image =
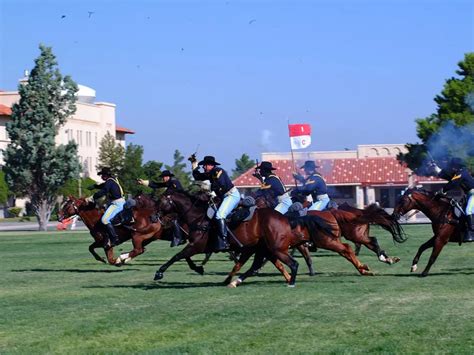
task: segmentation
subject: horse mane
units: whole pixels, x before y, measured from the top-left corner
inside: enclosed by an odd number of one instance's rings
[[[207,194],[203,192],[199,192],[195,194],[190,193],[189,191],[183,190],[173,190],[171,194],[174,195],[182,195],[190,200],[193,205],[197,207],[201,207],[208,206],[209,198]]]
[[[297,226],[307,229],[310,235],[313,240],[318,237],[316,235],[321,231],[331,236],[331,238],[336,239],[339,237],[333,233],[333,229],[329,223],[324,219],[318,216],[312,215],[305,215],[307,216],[295,217],[289,216],[287,217],[293,230]]]

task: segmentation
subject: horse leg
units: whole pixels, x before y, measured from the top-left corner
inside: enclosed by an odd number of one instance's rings
[[[400,262],[400,258],[396,257],[389,257],[385,252],[385,251],[380,248],[377,238],[369,236],[370,244],[371,245],[373,249],[370,250],[372,250],[377,254],[379,261],[384,262],[390,265]]]
[[[256,271],[262,267],[266,258],[264,252],[261,248],[257,248],[257,250],[254,249],[250,251],[248,250],[242,252],[241,259],[243,255],[247,260],[255,252],[254,260],[250,268],[246,272],[230,283],[227,287],[234,288],[238,286],[248,277],[256,275]],[[244,264],[242,262],[241,266]]]
[[[360,252],[361,248],[361,244],[356,242],[354,242],[355,246],[355,255],[358,256]]]
[[[144,253],[143,242],[152,236],[154,234],[147,234],[145,235],[136,235],[132,237],[133,250],[127,253],[122,253],[117,259],[117,263],[121,263],[123,264],[128,262],[137,256],[142,254]]]
[[[119,260],[115,258],[114,255],[113,247],[109,247],[111,248],[104,248],[108,263],[112,265],[119,266],[123,265],[120,263],[122,262],[116,262]]]
[[[436,236],[434,236],[426,242],[421,245],[418,250],[412,262],[411,271],[411,272],[415,272],[417,269],[417,265],[422,254],[425,250],[434,246],[434,243]]]
[[[89,251],[97,261],[99,261],[105,264],[107,263],[107,261],[96,253],[95,250],[97,248],[101,248],[103,243],[96,241],[95,242],[89,245]]]
[[[296,247],[300,253],[301,253],[304,258],[306,263],[309,270],[309,275],[314,277],[315,273],[313,268],[313,264],[309,250],[307,246],[303,244],[301,244]]]
[[[198,266],[194,262],[190,257],[186,257],[185,259],[190,269],[201,275],[205,274],[204,273],[204,271],[203,264]]]
[[[293,257],[289,255],[287,250],[276,250],[275,249],[274,254],[278,259],[289,267],[291,271],[290,280],[288,283],[288,287],[295,287],[296,278],[298,267],[298,263]]]
[[[342,243],[339,239],[333,239],[329,237],[325,236],[317,240],[318,244],[316,244],[322,248],[337,252],[337,253],[345,258],[354,265],[357,270],[358,270],[360,274],[365,275],[373,275],[366,264],[362,264],[355,254],[350,245],[346,243]]]
[[[201,264],[201,266],[204,266],[209,261],[212,254],[212,252],[207,252],[209,253],[205,253],[205,257]]]
[[[188,243],[184,249],[175,255],[168,261],[159,268],[156,272],[154,278],[155,281],[162,279],[166,270],[173,264],[177,261],[181,260],[181,259],[190,257],[198,253],[202,253],[205,249],[207,238],[200,238],[199,242],[193,243]]]
[[[235,264],[233,268],[224,281],[224,285],[225,283],[227,285],[231,283],[233,277],[239,272],[241,268],[255,252],[255,250],[253,249],[247,248],[243,251],[242,251],[240,256],[238,260]],[[242,281],[241,279],[240,284]]]
[[[449,240],[449,238],[444,239],[440,238],[436,238],[434,242],[434,245],[432,253],[430,257],[427,265],[424,270],[421,274],[420,276],[422,277],[426,277],[427,276],[432,265],[433,265],[444,246],[446,245]]]

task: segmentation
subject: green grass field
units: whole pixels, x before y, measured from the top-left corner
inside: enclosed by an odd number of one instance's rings
[[[401,353],[474,353],[474,243],[460,247],[455,244],[446,246],[428,278],[421,278],[409,273],[411,261],[419,245],[431,236],[429,226],[408,226],[406,230],[410,239],[402,245],[394,245],[387,235],[377,230],[380,242],[389,254],[401,257],[401,262],[392,266],[381,263],[365,248],[359,257],[376,272],[377,276],[363,277],[342,257],[327,251],[318,251],[313,258],[318,275],[309,277],[303,258],[298,258],[300,269],[296,288],[286,288],[281,275],[268,263],[259,276],[249,279],[238,289],[224,288],[221,283],[232,266],[225,255],[215,255],[206,266],[206,273],[203,277],[190,271],[184,263],[179,263],[169,269],[162,281],[157,283],[152,280],[155,270],[178,250],[169,248],[167,242],[156,242],[130,265],[119,268],[98,263],[88,254],[87,247],[92,238],[85,232],[49,233],[0,233],[0,353],[108,353],[112,352],[157,353]],[[419,266],[424,268],[430,252],[422,257]],[[127,252],[132,244],[126,243],[121,249]]]

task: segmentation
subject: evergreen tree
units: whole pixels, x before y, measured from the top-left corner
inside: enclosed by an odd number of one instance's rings
[[[149,161],[143,165],[143,171],[145,179],[148,180],[156,182],[160,182],[162,179],[160,178],[161,170],[162,166],[163,168],[163,163],[152,160],[153,161]],[[164,189],[156,189],[146,188],[145,193],[150,194],[154,193],[153,194],[157,197],[162,193]]]
[[[108,131],[101,140],[99,147],[99,166],[96,168],[99,169],[102,167],[110,167],[114,174],[119,174],[122,170],[124,165],[125,155],[125,150],[123,146],[117,142],[114,136]]]
[[[124,189],[125,193],[130,194],[134,196],[141,192],[145,191],[142,186],[137,184],[137,179],[143,177],[142,159],[144,150],[142,146],[133,144],[128,144],[126,149],[124,163],[123,168],[119,175],[119,179]]]
[[[442,91],[434,100],[437,104],[437,112],[426,118],[416,120],[417,126],[417,134],[422,143],[407,144],[408,153],[399,155],[398,159],[405,163],[419,175],[428,174],[430,170],[427,167],[426,161],[433,158],[439,161],[447,161],[449,157],[456,156],[463,158],[472,167],[474,152],[474,112],[472,106],[474,87],[474,53],[466,53],[463,61],[458,63],[459,69],[455,72],[461,77],[457,78],[453,77],[447,80]]]
[[[236,168],[232,170],[232,174],[231,179],[233,180],[235,179],[244,173],[248,170],[253,167],[255,167],[255,161],[250,159],[248,155],[244,153],[239,159],[235,159],[235,162]]]
[[[186,164],[184,156],[180,152],[179,150],[175,150],[173,158],[175,159],[173,165],[167,165],[164,167],[168,170],[170,170],[181,183],[185,189],[189,187],[191,183],[191,173],[186,171]]]
[[[7,201],[9,196],[9,191],[8,186],[5,180],[5,174],[1,169],[0,172],[0,205],[2,205],[6,204]]]
[[[91,195],[91,192],[89,188],[93,186],[96,182],[92,179],[87,177],[80,179],[70,179],[59,189],[58,193],[63,196],[67,197],[68,196],[73,196],[77,198],[80,197],[86,197]]]
[[[7,123],[6,128],[11,141],[5,151],[5,170],[7,183],[15,194],[29,198],[38,221],[40,230],[46,230],[60,187],[69,179],[77,178],[80,170],[80,166],[77,156],[77,146],[73,141],[65,145],[56,146],[55,139],[59,129],[76,110],[76,98],[77,86],[69,76],[62,76],[59,71],[56,59],[50,47],[40,45],[40,55],[35,61],[35,65],[25,85],[19,84],[20,101],[13,105],[11,120]]]

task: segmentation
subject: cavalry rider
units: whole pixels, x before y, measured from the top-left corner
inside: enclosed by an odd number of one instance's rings
[[[272,202],[274,209],[282,214],[286,213],[292,204],[291,198],[288,192],[285,191],[284,185],[279,177],[272,172],[277,169],[273,167],[271,162],[266,161],[262,161],[261,164],[256,167],[256,174],[254,174],[262,183],[260,188],[257,192],[257,196],[264,196],[267,200]]]
[[[313,203],[308,210],[313,210],[322,211],[329,205],[330,199],[327,193],[327,187],[324,179],[321,174],[315,170],[320,167],[316,165],[314,161],[306,161],[301,168],[305,171],[306,178],[298,174],[293,174],[294,178],[304,185],[296,187],[296,191],[300,192],[307,196],[307,195],[311,195]]]
[[[198,163],[194,154],[189,159],[191,162],[193,171],[192,172],[194,179],[198,181],[202,181],[209,180],[211,183],[211,196],[218,196],[222,201],[216,212],[215,216],[218,226],[219,245],[218,246],[217,251],[222,251],[228,249],[229,245],[227,239],[227,227],[225,223],[225,219],[238,204],[240,201],[240,194],[236,187],[233,184],[226,171],[218,166],[221,163],[216,162],[214,156],[205,156],[203,160]],[[199,172],[199,166],[203,167],[204,172]]]
[[[175,176],[175,175],[168,170],[165,170],[158,176],[164,180],[161,182],[157,182],[141,179],[137,179],[137,183],[144,186],[147,186],[153,189],[163,188],[166,187],[164,194],[169,194],[175,191],[183,191],[183,188],[180,182]],[[176,219],[174,219],[173,222],[171,247],[177,246],[185,242],[182,235],[181,228],[178,223]]]
[[[156,182],[147,180],[139,179],[137,180],[138,184],[149,187],[153,189],[163,188],[166,187],[165,194],[167,194],[173,191],[182,191],[183,188],[179,180],[175,176],[175,175],[168,170],[165,170],[158,176],[164,180],[161,182]]]
[[[474,242],[474,179],[465,165],[462,159],[456,157],[451,159],[451,161],[447,169],[440,169],[436,163],[432,162],[432,165],[438,176],[449,181],[442,189],[439,193],[444,195],[446,192],[455,188],[459,188],[463,190],[467,197],[467,202],[465,212],[468,229],[467,233],[465,234],[463,242]]]
[[[105,195],[108,201],[108,206],[105,212],[101,218],[101,221],[104,225],[106,230],[112,247],[120,244],[117,234],[114,227],[111,223],[111,220],[119,213],[123,210],[125,202],[123,190],[117,178],[113,176],[111,169],[107,167],[104,167],[97,173],[105,182],[94,187],[101,189],[92,196],[87,198],[87,202],[94,202]],[[104,239],[104,246],[108,247],[108,240]]]

